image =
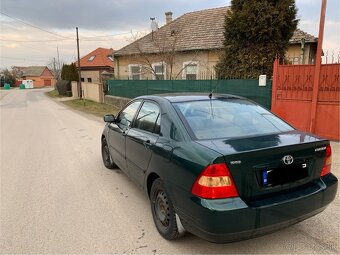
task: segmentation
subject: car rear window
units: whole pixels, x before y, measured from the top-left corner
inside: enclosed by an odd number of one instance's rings
[[[264,108],[245,99],[210,99],[206,100],[185,102],[179,102],[173,103],[175,108],[183,118],[197,139],[208,139],[227,138],[240,137],[254,135],[262,135],[283,132],[293,130],[293,128],[282,120]]]

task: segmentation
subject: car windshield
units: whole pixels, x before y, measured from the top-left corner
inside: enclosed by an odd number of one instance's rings
[[[198,101],[182,102],[172,103],[177,110],[184,118],[190,128],[197,139],[208,139],[227,138],[240,137],[254,135],[261,135],[288,131],[293,130],[293,128],[264,108],[245,99],[207,99],[209,100]]]

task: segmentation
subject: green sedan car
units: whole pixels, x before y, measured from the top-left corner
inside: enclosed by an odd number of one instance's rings
[[[103,163],[108,168],[119,168],[141,188],[149,196],[154,223],[159,233],[166,239],[170,240],[180,237],[187,231],[211,242],[222,243],[250,238],[272,232],[296,223],[322,212],[335,197],[337,189],[337,179],[331,172],[331,149],[329,141],[309,133],[298,131],[269,111],[247,99],[231,95],[203,94],[169,94],[167,95],[143,96],[132,100],[117,116],[107,115],[103,118],[106,123],[101,139]]]

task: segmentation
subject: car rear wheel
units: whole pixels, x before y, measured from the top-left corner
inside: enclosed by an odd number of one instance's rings
[[[103,138],[102,143],[102,150],[101,148],[102,155],[102,159],[104,164],[106,168],[111,169],[115,168],[117,167],[113,161],[109,151],[109,148],[107,142],[105,138]]]
[[[170,240],[176,239],[182,236],[186,232],[181,224],[179,219],[175,212],[173,205],[169,197],[164,188],[163,182],[159,179],[156,179],[153,183],[151,189],[150,195],[151,207],[152,214],[154,222],[158,231],[165,239]]]

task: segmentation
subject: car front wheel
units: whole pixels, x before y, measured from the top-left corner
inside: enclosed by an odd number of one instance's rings
[[[102,142],[102,146],[101,150],[102,154],[102,159],[104,164],[106,168],[111,169],[112,169],[117,167],[113,161],[109,151],[109,148],[107,142],[105,138],[103,138]]]
[[[169,197],[164,188],[163,182],[159,179],[156,179],[153,183],[150,194],[151,208],[153,219],[157,229],[161,236],[168,240],[176,239],[182,236],[186,232],[182,226],[178,217],[175,212],[173,205]]]

